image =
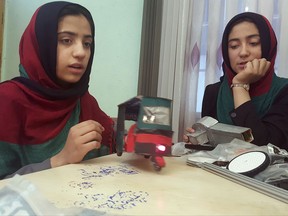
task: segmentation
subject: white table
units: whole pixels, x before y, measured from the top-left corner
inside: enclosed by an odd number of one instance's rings
[[[83,162],[79,164],[72,164],[23,176],[33,183],[45,197],[59,208],[77,206],[94,209],[117,215],[220,215],[235,215],[239,216],[248,215],[288,215],[288,205],[285,203],[243,186],[211,173],[196,167],[186,165],[186,157],[165,157],[166,165],[160,172],[155,172],[149,159],[145,159],[143,156],[132,153],[124,153],[120,158],[115,154]],[[2,188],[10,179],[0,181],[0,188]]]

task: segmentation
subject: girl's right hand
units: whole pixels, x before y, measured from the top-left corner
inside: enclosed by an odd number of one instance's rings
[[[61,151],[56,155],[51,158],[51,167],[56,167],[61,166],[66,164],[77,163],[83,160],[84,156],[91,150],[101,148],[102,134],[104,130],[103,126],[99,123],[92,120],[88,120],[83,122],[79,123],[72,127],[70,129],[65,145]]]

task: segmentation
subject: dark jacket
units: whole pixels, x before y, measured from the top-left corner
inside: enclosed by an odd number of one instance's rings
[[[271,107],[265,115],[261,119],[257,114],[255,109],[251,101],[249,101],[243,104],[236,109],[230,111],[230,116],[232,121],[234,125],[251,128],[254,139],[255,140],[251,142],[259,146],[266,145],[270,143],[284,149],[288,150],[288,86],[281,90],[275,99]],[[213,117],[218,120],[217,115],[217,100],[219,88],[221,83],[217,81],[217,83],[209,85],[205,89],[202,106],[202,117],[207,116]]]

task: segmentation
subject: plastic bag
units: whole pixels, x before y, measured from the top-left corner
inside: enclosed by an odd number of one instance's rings
[[[233,139],[230,143],[220,144],[217,145],[214,150],[210,151],[200,151],[194,152],[189,155],[187,159],[187,163],[197,165],[199,165],[204,162],[208,163],[212,163],[221,166],[225,168],[228,163],[234,158],[239,155],[246,152],[253,151],[262,151],[268,154],[270,159],[270,165],[264,170],[252,177],[258,180],[286,189],[288,189],[288,152],[285,150],[277,147],[270,143],[264,146],[259,146],[237,139]]]
[[[63,209],[57,208],[51,203],[42,196],[35,186],[23,177],[19,175],[14,176],[16,177],[11,178],[7,185],[3,187],[0,191],[0,215],[11,216],[19,215],[23,216],[37,215],[37,216],[46,215],[53,215],[57,216],[72,215],[82,216],[89,215],[109,215],[104,212],[87,209],[81,208],[67,208]]]
[[[288,163],[284,163],[286,164],[274,164],[269,166],[263,171],[254,176],[253,178],[281,188],[288,190]]]
[[[258,148],[259,147],[255,145],[245,141],[238,139],[233,139],[230,143],[218,144],[213,151],[196,151],[190,154],[188,158],[189,162],[194,162],[195,164],[196,165],[203,162],[214,163],[218,161],[227,162],[228,162],[232,159],[238,155],[251,150]]]

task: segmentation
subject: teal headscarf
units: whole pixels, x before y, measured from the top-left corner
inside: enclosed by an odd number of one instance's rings
[[[223,62],[222,67],[225,75],[221,78],[222,82],[220,88],[217,101],[217,117],[219,121],[223,123],[232,124],[232,121],[229,114],[234,108],[233,96],[230,87],[233,77],[237,74],[232,69],[230,63],[228,53],[228,38],[231,31],[234,26],[242,21],[249,21],[254,23],[258,27],[261,44],[262,58],[264,58],[271,62],[271,64],[265,76],[258,81],[251,84],[249,92],[251,97],[251,101],[256,108],[256,110],[260,117],[266,114],[273,102],[275,98],[282,88],[288,84],[288,79],[278,77],[274,71],[274,67],[277,50],[277,39],[269,21],[263,16],[259,14],[251,12],[244,12],[233,17],[228,23],[224,31],[222,41],[222,46]]]

